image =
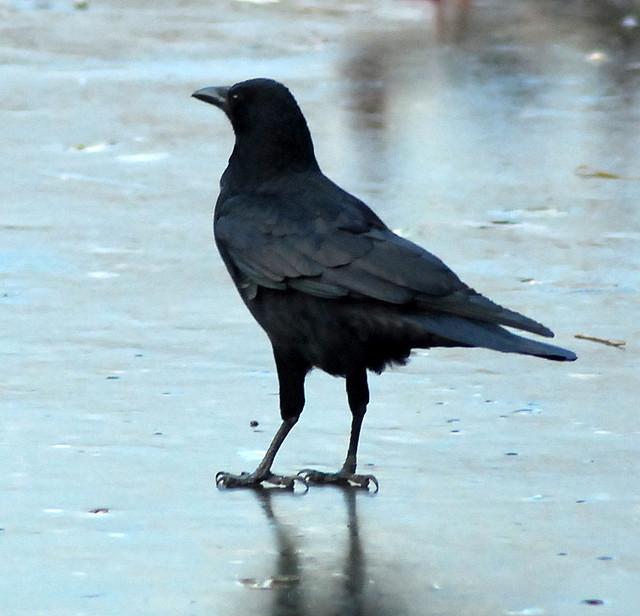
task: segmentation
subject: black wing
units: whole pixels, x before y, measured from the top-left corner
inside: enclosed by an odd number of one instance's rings
[[[467,286],[437,257],[413,243],[395,234],[363,203],[333,185],[339,192],[330,190],[321,200],[315,199],[312,204],[303,190],[284,198],[281,192],[277,197],[236,195],[220,201],[216,211],[215,232],[216,240],[225,260],[246,277],[249,295],[255,295],[257,286],[278,289],[293,289],[322,298],[365,297],[397,305],[414,302],[426,309],[509,326],[551,337],[552,332],[537,322],[497,305]]]

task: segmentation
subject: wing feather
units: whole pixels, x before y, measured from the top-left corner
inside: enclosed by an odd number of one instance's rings
[[[383,225],[378,218],[359,202],[349,208],[349,203],[341,203],[338,207],[314,208],[313,214],[299,211],[301,204],[257,196],[234,198],[216,213],[215,234],[219,247],[237,269],[256,285],[274,289],[290,288],[321,298],[367,297],[397,305],[415,302],[428,310],[511,326],[546,336],[553,336],[552,332],[535,321],[495,304],[466,285],[437,257],[413,243],[395,234]]]

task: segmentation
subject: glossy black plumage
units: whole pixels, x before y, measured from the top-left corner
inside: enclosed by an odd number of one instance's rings
[[[389,364],[406,362],[412,349],[439,346],[485,347],[503,352],[525,354],[561,361],[577,358],[570,350],[515,335],[506,326],[549,337],[553,332],[536,321],[495,304],[463,283],[440,259],[415,244],[393,233],[368,206],[330,181],[318,168],[306,122],[292,95],[283,85],[269,79],[255,79],[228,87],[199,89],[193,96],[220,107],[230,119],[237,140],[222,180],[214,218],[215,239],[222,257],[247,307],[268,335],[273,346],[280,383],[280,403],[283,422],[296,422],[304,404],[304,375],[315,366],[331,374],[345,377],[356,434],[359,430],[368,400],[366,369],[380,373]],[[269,469],[278,446],[252,475],[221,475],[221,483],[228,485],[251,485],[274,477]],[[339,481],[361,477],[354,474],[357,434],[341,473],[330,476]],[[323,481],[322,476],[305,474],[306,478]]]

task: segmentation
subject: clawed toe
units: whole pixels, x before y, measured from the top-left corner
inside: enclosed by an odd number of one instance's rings
[[[244,487],[251,487],[259,485],[262,482],[248,473],[241,473],[240,475],[236,475],[226,472],[221,471],[216,474],[215,478],[216,486],[221,488]]]
[[[354,474],[349,477],[349,481],[356,484],[356,485],[369,491],[374,494],[379,491],[379,484],[377,478],[373,475],[370,474],[366,475]]]
[[[256,488],[261,487],[264,482],[288,490],[295,491],[296,484],[300,485],[306,494],[309,488],[308,484],[305,478],[297,475],[293,476],[276,475],[272,473],[261,474],[244,472],[238,475],[220,471],[216,474],[215,478],[216,486],[220,488]]]
[[[265,481],[270,484],[281,487],[295,492],[296,484],[297,482],[303,489],[304,494],[310,489],[308,483],[304,477],[297,475],[293,476],[275,475],[271,473]]]
[[[261,488],[264,483],[294,492],[298,487],[298,492],[306,493],[309,489],[309,484],[322,485],[335,485],[345,487],[355,487],[365,489],[372,493],[378,493],[379,485],[377,478],[373,475],[364,475],[347,472],[343,470],[335,473],[328,473],[310,469],[303,469],[294,476],[278,475],[258,469],[252,473],[244,472],[240,474],[234,474],[226,472],[218,472],[215,477],[216,486],[220,488]]]
[[[304,479],[307,484],[328,485],[335,485],[347,487],[358,487],[368,490],[373,493],[377,493],[379,489],[379,484],[377,478],[373,475],[363,475],[345,472],[341,471],[336,473],[327,473],[311,469],[303,469],[298,472],[298,476]]]

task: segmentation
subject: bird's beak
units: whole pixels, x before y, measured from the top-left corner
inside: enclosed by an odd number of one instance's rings
[[[230,87],[231,86],[212,86],[199,89],[190,96],[211,104],[226,112],[227,108],[227,97]]]

